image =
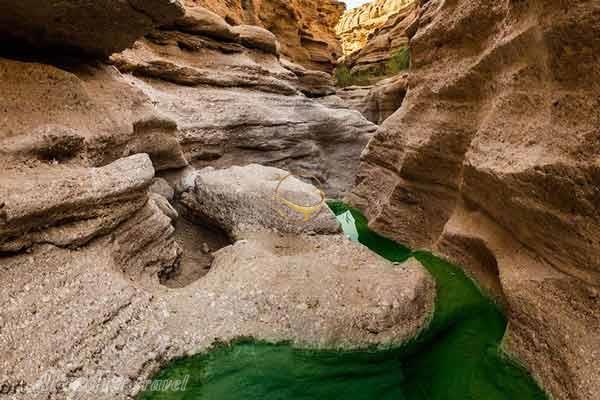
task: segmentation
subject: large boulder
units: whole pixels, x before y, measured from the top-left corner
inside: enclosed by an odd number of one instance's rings
[[[230,25],[220,16],[203,7],[190,6],[185,8],[185,15],[174,22],[174,26],[185,32],[196,34],[204,35],[215,39],[227,41],[238,41],[239,35],[235,33]]]
[[[519,357],[553,396],[562,399],[594,399],[600,391],[599,353],[591,349],[600,347],[599,326],[596,291],[600,281],[600,143],[598,139],[600,67],[594,54],[600,53],[599,3],[594,1],[578,2],[576,7],[566,7],[553,1],[508,2],[460,0],[456,2],[424,1],[411,40],[410,88],[401,109],[386,120],[365,151],[352,203],[365,210],[373,228],[413,247],[431,247],[497,282],[511,321],[505,344],[508,350]]]
[[[15,1],[3,0],[0,3],[0,33],[3,37],[3,41],[12,40],[21,41],[30,47],[46,49],[51,48],[57,53],[82,53],[90,55],[107,57],[130,46],[136,40],[158,26],[170,23],[184,14],[183,5],[177,0],[106,0],[94,1],[52,0],[40,2],[36,1]]]
[[[183,202],[201,218],[218,226],[238,240],[256,232],[269,231],[300,234],[308,232],[324,234],[338,233],[340,229],[335,217],[326,205],[324,195],[314,186],[299,179],[280,169],[253,164],[243,167],[234,167],[218,170],[207,168],[196,172],[193,187],[183,195]],[[306,207],[306,215],[287,202]]]
[[[258,49],[275,55],[279,54],[278,44],[276,36],[269,31],[261,27],[249,25],[239,25],[232,28],[233,32],[239,36],[239,40],[245,47]]]
[[[217,294],[217,300],[238,312],[229,322],[240,327],[240,332],[253,331],[253,336],[278,341],[290,337],[295,343],[318,348],[349,348],[368,345],[385,346],[403,343],[412,338],[426,326],[432,316],[435,288],[432,278],[418,262],[410,261],[401,265],[395,265],[375,254],[360,244],[352,242],[342,235],[283,235],[266,233],[257,235],[250,239],[240,241],[217,252],[212,271],[206,276],[205,288]]]

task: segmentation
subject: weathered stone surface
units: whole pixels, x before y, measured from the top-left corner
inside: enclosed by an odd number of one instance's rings
[[[3,173],[0,177],[0,201],[3,205],[0,223],[0,252],[17,251],[36,243],[50,243],[59,246],[80,246],[97,236],[105,234],[113,229],[138,209],[142,207],[146,200],[146,188],[150,185],[154,172],[150,159],[143,153],[113,162],[105,167],[94,169],[79,168],[75,169],[58,166],[50,166],[46,169],[10,174]]]
[[[287,1],[273,0],[186,0],[185,4],[187,8],[201,6],[211,10],[224,18],[230,23],[236,25],[244,24],[261,26],[275,34],[281,45],[281,54],[308,69],[332,72],[338,59],[342,54],[342,49],[336,37],[334,28],[344,10],[344,4],[336,0],[315,1],[311,0],[291,0]]]
[[[205,285],[226,300],[229,308],[241,310],[239,317],[244,325],[250,323],[249,327],[257,332],[256,337],[263,337],[265,329],[259,326],[266,324],[276,337],[292,336],[294,342],[321,348],[355,347],[356,343],[380,345],[403,342],[417,334],[429,321],[435,296],[433,280],[418,262],[411,261],[397,267],[358,244],[350,241],[341,235],[313,236],[283,236],[276,234],[263,234],[236,243],[217,252],[212,272],[207,275]],[[257,293],[257,296],[239,296],[239,293]]]
[[[595,399],[600,373],[597,351],[600,345],[600,319],[595,311],[600,307],[600,292],[597,287],[559,271],[529,249],[514,239],[513,235],[479,210],[475,210],[461,205],[455,209],[434,249],[460,263],[505,309],[509,316],[509,325],[503,344],[505,348],[533,371],[535,375],[557,399]]]
[[[344,100],[347,105],[360,112],[370,121],[376,124],[380,125],[400,108],[408,90],[408,73],[402,73],[393,77],[381,80],[372,86],[353,86],[340,89],[336,92],[337,96]]]
[[[388,20],[414,3],[414,0],[376,0],[362,5],[358,7],[347,10],[341,17],[336,27],[336,32],[342,43],[343,50],[345,55],[353,53],[365,47],[368,41],[376,31],[386,24]]]
[[[183,202],[199,217],[218,226],[237,239],[245,238],[248,233],[261,232],[265,231],[297,234],[310,232],[324,234],[340,233],[340,228],[335,216],[326,205],[317,188],[294,177],[285,178],[290,174],[286,171],[256,164],[251,164],[244,167],[234,167],[218,170],[207,168],[197,171],[193,188],[183,195]],[[317,211],[309,215],[310,221],[304,221],[302,213],[287,206],[281,201],[277,200],[276,196],[302,206],[323,205]]]
[[[0,33],[3,37],[3,41],[11,40],[22,41],[28,46],[41,49],[53,48],[54,52],[81,53],[106,57],[115,52],[121,51],[130,46],[136,40],[160,25],[167,24],[183,15],[183,7],[179,0],[121,0],[77,1],[51,0],[42,2],[25,0],[16,2],[7,0],[1,0],[0,5]]]
[[[178,31],[163,31],[155,31],[146,39],[137,42],[133,48],[112,56],[113,63],[121,72],[165,81],[181,86],[193,87],[203,85],[225,88],[232,90],[239,88],[249,88],[267,92],[290,95],[298,92],[294,84],[296,78],[292,73],[281,66],[275,55],[247,48],[235,43],[223,43],[206,37],[188,34]]]
[[[274,165],[288,165],[319,176],[332,196],[346,192],[354,178],[356,162],[375,126],[353,111],[327,107],[311,98],[333,93],[329,74],[282,65],[271,46],[262,52],[223,19],[197,7],[182,13],[178,1],[129,1],[80,4],[63,12],[60,7],[74,3],[52,1],[36,7],[28,2],[10,6],[12,14],[0,15],[1,31],[13,29],[10,37],[29,41],[45,34],[36,44],[44,48],[48,64],[37,63],[35,53],[24,62],[0,58],[0,89],[3,99],[0,132],[0,397],[15,400],[57,400],[81,398],[131,400],[143,387],[144,382],[172,359],[208,350],[215,340],[227,341],[244,336],[311,347],[356,347],[397,345],[414,336],[430,319],[434,294],[433,281],[420,265],[395,266],[338,234],[336,221],[330,213],[309,232],[306,226],[287,236],[266,233],[255,224],[246,239],[219,251],[213,267],[183,285],[165,287],[160,284],[181,270],[190,242],[180,238],[174,226],[180,220],[178,198],[165,181],[154,179],[154,171],[177,175],[172,169],[188,166],[187,158],[199,164],[227,165],[261,160]],[[292,32],[300,42],[285,41],[283,54],[293,54],[300,62],[329,70],[335,50],[314,31],[325,35],[333,24],[327,15],[324,28],[314,15],[342,6],[336,2],[316,3],[299,1],[292,3],[265,1],[262,13],[284,29],[297,21],[268,15],[300,7],[316,25]],[[125,46],[157,24],[162,26],[135,44],[135,48],[114,56],[114,66],[48,55],[58,48],[103,57]],[[42,13],[28,22],[42,25],[50,17],[53,30],[34,30],[12,18],[37,9]],[[302,193],[309,186],[292,180],[282,194]],[[278,220],[262,211],[262,227],[278,227]],[[192,241],[207,257],[218,248]],[[268,201],[270,182],[256,198]],[[197,172],[187,167],[183,187]],[[242,215],[242,211],[230,208],[231,215]],[[332,234],[316,237],[314,230]],[[252,187],[252,178],[241,183]]]
[[[239,39],[242,45],[249,48],[254,48],[276,55],[279,53],[277,39],[275,35],[269,31],[258,26],[248,25],[239,25],[232,28],[233,32],[239,36]]]
[[[344,57],[341,61],[354,73],[366,71],[372,74],[378,74],[382,72],[391,58],[400,50],[408,47],[408,34],[407,30],[413,23],[416,17],[417,2],[413,0],[377,0],[354,9],[348,10],[340,20],[336,30],[344,48]]]
[[[198,167],[206,166],[225,167],[255,163],[270,165],[302,173],[311,173],[321,180],[329,197],[337,197],[347,192],[354,179],[357,159],[376,127],[357,113],[346,109],[328,107],[305,96],[302,92],[312,97],[330,93],[324,73],[305,71],[286,62],[282,64],[275,55],[233,43],[218,42],[207,37],[171,30],[161,30],[153,33],[130,49],[111,58],[120,71],[133,73],[130,82],[151,98],[161,113],[177,122],[178,140],[188,160]]]
[[[15,61],[0,58],[0,88],[4,100],[3,107],[5,117],[0,120],[0,166],[11,169],[37,165],[46,165],[50,162],[82,166],[101,166],[134,153],[148,153],[156,169],[181,167],[187,164],[176,138],[176,124],[171,120],[157,113],[149,99],[139,90],[133,87],[113,68],[108,66],[70,63],[61,68],[41,63]]]
[[[326,72],[314,70],[309,70],[284,58],[283,57],[280,61],[283,67],[295,74],[299,81],[296,88],[309,97],[321,97],[330,95],[336,92],[334,85],[333,77]]]
[[[149,190],[152,193],[158,194],[170,201],[174,199],[175,193],[174,189],[165,179],[161,178],[154,178],[150,187]]]
[[[419,264],[393,265],[360,245],[349,241],[340,235],[282,238],[276,235],[243,241],[218,251],[212,270],[204,278],[185,288],[173,290],[131,279],[137,275],[124,274],[115,262],[107,239],[102,238],[78,250],[59,249],[47,244],[30,253],[0,259],[0,302],[2,306],[0,343],[5,351],[0,360],[3,384],[11,398],[32,400],[89,397],[102,400],[129,399],[142,389],[146,380],[172,359],[206,350],[217,340],[228,341],[243,336],[252,336],[260,340],[289,341],[297,345],[318,348],[350,348],[399,344],[412,337],[429,321],[434,301],[434,288],[431,278]]]
[[[506,342],[510,351],[521,357],[546,389],[559,399],[593,399],[600,390],[599,358],[597,333],[599,322],[595,293],[600,283],[600,167],[598,131],[600,83],[600,67],[594,55],[600,51],[598,15],[600,5],[590,0],[568,9],[555,2],[541,1],[522,3],[428,1],[422,5],[411,43],[412,64],[409,80],[410,89],[401,109],[386,120],[367,148],[352,201],[365,210],[374,229],[415,247],[433,247],[459,261],[466,259],[473,269],[485,270],[495,262],[511,326]],[[488,215],[493,227],[505,229],[507,239],[492,245],[488,226],[453,221],[465,213]],[[480,255],[467,257],[474,247]]]
[[[175,231],[172,222],[178,218],[178,214],[164,197],[155,194],[149,196],[146,204],[141,210],[131,216],[111,234],[111,242],[112,257],[115,267],[131,279],[143,284],[155,285],[161,276],[170,274],[176,267],[183,250],[176,242],[174,236]]]
[[[191,5],[185,8],[185,15],[174,22],[173,26],[182,31],[185,32],[207,36],[218,40],[231,41],[238,41],[239,35],[233,31],[232,27],[220,16],[205,8]]]
[[[163,196],[144,192],[152,179],[152,168],[148,156],[137,155],[116,162],[102,169],[74,170],[68,172],[79,179],[56,175],[44,177],[53,193],[33,201],[40,205],[29,210],[65,208],[77,204],[85,208],[85,215],[71,215],[72,219],[104,214],[114,218],[120,217],[120,209],[106,210],[100,195],[107,191],[130,193],[130,198],[113,195],[111,200],[130,207],[130,211],[119,225],[107,226],[92,239],[79,243],[78,248],[61,247],[44,242],[34,245],[27,251],[0,257],[0,345],[4,351],[0,358],[2,394],[17,400],[57,399],[87,397],[103,400],[130,399],[143,388],[146,380],[172,359],[208,350],[215,341],[225,342],[244,336],[276,342],[287,341],[299,346],[315,348],[356,348],[397,345],[416,335],[430,321],[435,293],[432,279],[418,263],[394,265],[341,235],[308,235],[268,233],[255,224],[245,239],[218,251],[211,269],[205,277],[179,289],[167,289],[159,284],[159,279],[177,268],[182,252],[176,240],[172,224],[178,215]],[[223,188],[225,194],[236,196],[232,189],[252,189],[247,174]],[[252,166],[232,171],[273,172],[271,168]],[[263,214],[263,225],[276,223],[271,215]],[[305,190],[309,185],[294,182],[292,189]],[[89,186],[94,192],[70,197]],[[206,174],[219,172],[207,169],[199,174],[207,182]],[[247,205],[240,201],[240,210],[230,210],[240,215]],[[13,202],[8,202],[10,216],[14,214]],[[71,221],[54,220],[56,224],[68,225]],[[218,177],[212,177],[212,185],[218,185]]]

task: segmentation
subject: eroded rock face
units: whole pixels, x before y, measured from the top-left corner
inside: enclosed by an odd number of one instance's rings
[[[385,120],[393,114],[400,108],[408,90],[408,73],[401,73],[390,78],[384,79],[371,86],[354,86],[338,89],[336,95],[344,101],[343,106],[348,106],[360,112],[370,121],[378,125],[382,124]]]
[[[161,113],[177,123],[177,137],[188,161],[199,167],[207,166],[224,167],[254,163],[266,164],[301,173],[316,175],[329,197],[339,197],[348,191],[354,179],[357,159],[376,127],[358,113],[345,108],[332,108],[312,99],[334,92],[330,76],[323,72],[307,70],[289,61],[281,61],[274,52],[273,37],[262,29],[239,26],[231,29],[240,35],[233,41],[218,41],[202,34],[193,33],[187,28],[171,28],[153,32],[131,49],[111,57],[115,65],[121,72],[134,74],[128,78],[132,85],[142,90],[153,102]]]
[[[255,337],[262,337],[260,325],[265,323],[277,335],[292,336],[293,340],[311,347],[330,348],[353,347],[358,343],[378,345],[403,342],[415,336],[429,321],[433,307],[434,285],[431,277],[418,262],[410,261],[398,267],[341,235],[308,236],[300,235],[259,234],[219,251],[205,284],[230,302],[227,306],[241,311],[240,316],[245,325],[252,321],[248,327],[256,331]],[[253,300],[239,293],[259,293]],[[278,299],[276,306],[271,299]]]
[[[288,1],[270,0],[235,0],[231,1],[217,0],[185,0],[186,7],[202,6],[225,18],[230,23],[236,25],[244,24],[257,25],[265,28],[276,35],[281,45],[281,52],[284,56],[309,69],[331,72],[334,68],[337,60],[342,54],[341,47],[336,37],[334,28],[345,7],[343,3],[336,0],[313,1],[309,0],[292,0]]]
[[[308,97],[318,98],[334,94],[336,91],[335,84],[332,75],[323,71],[313,70],[309,70],[284,58],[280,58],[280,61],[283,67],[295,74],[299,81],[297,88]]]
[[[197,7],[189,6],[185,8],[185,15],[174,22],[172,28],[175,29],[177,28],[182,31],[211,37],[215,39],[229,41],[236,41],[239,35],[234,32],[232,26],[222,17],[203,7]],[[165,24],[164,27],[170,26]]]
[[[252,25],[239,25],[233,27],[232,30],[239,38],[240,43],[245,47],[258,49],[271,54],[277,55],[279,54],[278,43],[276,36],[266,29]]]
[[[401,49],[408,47],[408,35],[407,30],[415,20],[417,2],[413,0],[376,0],[353,9],[348,10],[342,17],[336,27],[337,34],[342,44],[344,52],[343,63],[354,73],[365,71],[377,73],[385,69],[387,62]]]
[[[342,43],[344,54],[350,54],[363,48],[366,44],[372,34],[387,23],[389,19],[407,6],[412,4],[415,0],[376,0],[352,9],[347,10],[340,19],[336,27],[336,32]]]
[[[155,171],[147,154],[139,154],[115,162],[105,167],[92,169],[49,166],[45,169],[9,174],[5,173],[0,176],[0,201],[2,205],[2,218],[0,222],[0,252],[17,251],[37,243],[49,243],[61,246],[80,246],[97,236],[105,234],[115,228],[134,212],[142,207],[146,200],[145,190],[150,184]]]
[[[343,62],[354,72],[366,71],[368,73],[377,73],[388,68],[394,61],[394,57],[397,57],[405,49],[409,47],[408,39],[409,31],[413,26],[416,16],[416,5],[413,3],[397,14],[391,17],[385,25],[375,32],[362,49],[345,57]]]
[[[149,153],[156,169],[163,169],[181,167],[187,164],[176,138],[176,125],[174,121],[158,114],[149,99],[139,90],[131,86],[113,67],[72,62],[61,67],[37,62],[26,62],[0,58],[0,87],[5,101],[3,105],[5,116],[0,121],[0,166],[6,169],[20,169],[39,165],[43,167],[50,162],[82,166],[101,166],[134,153]]]
[[[0,4],[0,33],[5,44],[9,40],[22,41],[28,46],[40,49],[52,48],[54,52],[77,53],[105,57],[129,47],[134,41],[158,26],[170,23],[177,18],[183,15],[183,7],[179,0],[127,0],[73,1],[53,0],[41,2],[35,1],[15,1],[3,0]]]
[[[511,321],[506,346],[523,360],[547,390],[559,399],[592,399],[600,390],[599,354],[591,349],[600,347],[600,315],[589,311],[597,308],[596,292],[600,282],[600,151],[599,124],[600,66],[595,55],[600,51],[598,14],[600,5],[590,0],[568,9],[555,2],[541,1],[522,3],[423,1],[411,45],[412,60],[408,94],[401,109],[384,123],[366,150],[352,202],[365,210],[374,229],[414,247],[434,247],[451,258],[486,273],[501,287]],[[485,225],[479,214],[491,220]],[[500,241],[496,231],[504,231]]]

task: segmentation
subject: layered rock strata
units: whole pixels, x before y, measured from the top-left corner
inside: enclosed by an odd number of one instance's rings
[[[600,390],[599,349],[600,317],[597,312],[600,281],[600,158],[599,121],[600,70],[596,55],[600,50],[599,4],[592,1],[579,2],[576,7],[566,8],[555,2],[541,1],[522,3],[422,1],[411,42],[412,59],[409,90],[401,109],[385,121],[365,152],[352,202],[366,212],[374,229],[411,246],[433,248],[464,265],[505,305],[510,319],[505,348],[524,362],[546,389],[557,399],[593,399]]]
[[[400,108],[408,90],[408,73],[400,73],[393,77],[384,79],[371,86],[352,86],[340,89],[336,92],[337,96],[343,100],[342,107],[348,106],[358,111],[370,121],[378,125],[380,125]]]
[[[360,7],[346,11],[335,28],[344,50],[344,57],[341,61],[354,73],[364,72],[379,73],[385,69],[386,65],[393,56],[401,50],[408,47],[408,35],[407,30],[415,20],[417,2],[413,0],[378,0],[365,4]]]
[[[310,71],[289,61],[279,61],[276,38],[263,28],[241,26],[231,27],[223,20],[214,23],[217,27],[199,31],[191,21],[206,10],[197,7],[187,13],[183,23],[177,21],[174,26],[155,31],[139,42],[131,49],[111,57],[120,72],[133,74],[127,78],[132,85],[142,90],[152,101],[161,114],[175,121],[177,125],[177,137],[187,160],[198,166],[226,167],[239,164],[258,163],[285,168],[298,173],[310,173],[320,179],[329,197],[339,196],[348,190],[353,181],[359,156],[376,127],[357,113],[348,109],[329,107],[312,99],[333,93],[331,77],[323,72]],[[228,33],[219,35],[216,31]]]
[[[335,33],[335,27],[345,8],[342,2],[335,0],[314,1],[310,0],[292,0],[288,1],[268,0],[235,0],[231,1],[215,0],[186,0],[186,7],[202,6],[216,13],[226,19],[230,24],[237,25],[245,24],[261,26],[275,34],[281,44],[281,52],[284,56],[309,69],[330,72],[334,69],[337,60],[342,54],[342,50]]]
[[[375,0],[354,8],[346,10],[339,20],[336,26],[336,32],[342,43],[343,50],[345,55],[353,53],[363,48],[373,33],[387,23],[389,19],[407,6],[413,4],[414,0]]]

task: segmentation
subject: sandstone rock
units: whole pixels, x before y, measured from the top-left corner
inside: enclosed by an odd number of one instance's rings
[[[320,179],[329,197],[337,197],[347,192],[354,178],[356,161],[369,138],[376,127],[357,113],[344,108],[330,108],[302,95],[300,90],[313,97],[330,91],[322,82],[328,78],[324,73],[305,71],[288,63],[282,64],[275,55],[236,44],[218,42],[207,37],[170,30],[163,30],[151,34],[132,49],[112,57],[115,64],[123,73],[132,72],[136,77],[130,77],[131,84],[144,91],[161,113],[177,122],[179,142],[187,157],[196,167],[213,166],[220,168],[251,163],[259,163],[315,175]],[[195,88],[202,85],[202,91]]]
[[[240,43],[249,48],[254,48],[273,54],[277,55],[279,54],[277,38],[273,33],[261,27],[249,25],[239,25],[232,28],[232,31],[239,36]]]
[[[299,82],[297,86],[301,92],[310,97],[324,97],[335,93],[335,90],[333,78],[330,74],[322,71],[309,70],[284,58],[280,59],[280,60],[283,67],[292,72],[298,77]]]
[[[131,86],[113,67],[84,64],[68,64],[60,68],[45,64],[17,61],[0,58],[0,87],[6,101],[3,105],[6,117],[0,120],[0,166],[11,169],[23,164],[46,164],[53,161],[85,167],[103,165],[134,153],[149,153],[156,169],[162,169],[185,166],[187,162],[176,139],[176,126],[173,121],[158,114],[148,98],[141,91]]]
[[[50,47],[57,52],[74,52],[106,57],[115,52],[121,51],[131,45],[136,40],[160,25],[167,24],[183,15],[183,8],[179,0],[130,0],[126,1],[108,0],[79,2],[54,0],[42,2],[32,1],[21,1],[17,2],[2,0],[0,4],[0,32],[4,39],[23,41],[27,46],[44,49]]]
[[[217,252],[212,271],[207,275],[205,285],[238,310],[241,321],[252,321],[253,330],[265,324],[280,336],[284,331],[286,336],[291,334],[294,341],[310,347],[335,348],[352,346],[356,343],[369,343],[380,345],[403,342],[417,334],[429,321],[435,296],[433,280],[418,262],[410,261],[398,267],[376,255],[361,245],[350,241],[341,235],[313,236],[285,236],[266,234],[236,243]],[[238,293],[258,293],[255,297],[239,296]]]
[[[72,169],[59,166],[49,167],[43,171],[35,170],[28,173],[3,174],[0,178],[0,198],[3,204],[4,217],[0,224],[0,252],[18,251],[35,243],[50,243],[60,246],[80,246],[97,236],[105,234],[113,229],[138,209],[142,207],[146,200],[145,190],[149,186],[154,173],[151,161],[146,154],[139,154],[96,169]]]
[[[508,329],[503,342],[503,347],[530,368],[534,374],[557,398],[593,400],[600,370],[596,350],[600,344],[600,336],[593,333],[600,331],[600,319],[595,311],[600,305],[600,299],[594,295],[596,288],[578,279],[558,271],[530,250],[514,239],[513,235],[479,210],[470,209],[462,205],[457,207],[435,246],[437,251],[460,263],[505,309],[510,317]]]
[[[408,90],[408,73],[402,73],[393,77],[381,80],[372,86],[352,86],[337,90],[337,96],[341,98],[352,108],[360,112],[370,121],[376,124],[380,125],[400,108]]]
[[[0,367],[11,398],[28,400],[90,396],[100,400],[131,399],[141,390],[145,381],[172,359],[208,350],[216,340],[226,342],[244,335],[275,342],[288,341],[298,346],[317,348],[356,348],[397,345],[414,336],[428,323],[433,308],[434,290],[431,278],[418,263],[395,266],[358,244],[351,242],[339,235],[285,238],[268,236],[241,242],[218,251],[213,268],[204,278],[185,288],[169,290],[147,283],[140,286],[137,274],[124,274],[115,260],[107,238],[102,238],[75,251],[46,245],[36,248],[32,253],[0,258],[0,303],[2,307],[0,344],[5,351],[0,360]],[[137,239],[155,237],[140,228]],[[128,242],[134,232],[128,232],[120,240]],[[161,243],[149,241],[147,249]]]
[[[152,193],[158,194],[170,201],[174,199],[175,193],[174,189],[165,179],[161,178],[154,178],[150,187],[149,190]]]
[[[412,65],[409,80],[409,91],[400,110],[386,120],[365,151],[353,202],[365,210],[374,229],[414,247],[434,247],[459,262],[466,258],[470,268],[484,271],[497,263],[499,294],[508,308],[510,327],[506,341],[508,349],[522,359],[540,382],[556,399],[593,399],[600,390],[598,353],[589,349],[598,348],[598,315],[588,311],[597,308],[594,298],[586,297],[600,283],[600,216],[598,212],[600,182],[597,129],[600,70],[592,55],[599,51],[598,5],[590,0],[568,10],[553,2],[508,3],[459,1],[451,4],[432,0],[422,5],[411,45]],[[488,215],[492,227],[506,232],[504,241],[490,240],[492,228],[479,222],[452,222],[465,213]],[[464,257],[475,249],[480,255]]]
[[[274,54],[249,49],[238,44],[224,43],[206,37],[175,31],[162,30],[152,33],[147,39],[137,42],[134,48],[112,56],[112,61],[121,72],[158,79],[183,86],[195,86],[204,85],[228,88],[252,88],[267,92],[290,95],[297,93],[294,83],[289,81],[295,78],[293,74],[282,67]]]
[[[398,51],[408,47],[408,34],[407,30],[413,23],[416,17],[417,2],[413,0],[377,0],[354,9],[348,10],[340,20],[336,30],[344,48],[344,57],[342,61],[353,73],[366,72],[377,75],[383,75],[389,61]]]
[[[218,40],[231,41],[238,41],[239,35],[233,31],[232,27],[220,16],[203,7],[189,6],[185,8],[185,15],[181,18],[175,21],[174,26],[180,30],[185,32],[207,36]]]
[[[170,360],[208,350],[215,340],[228,341],[244,336],[311,347],[360,347],[397,345],[414,336],[430,319],[434,294],[432,280],[419,265],[395,266],[339,235],[317,236],[315,231],[338,232],[336,220],[329,214],[305,236],[271,236],[261,228],[287,227],[276,219],[257,221],[267,210],[248,209],[253,225],[245,240],[221,250],[208,276],[179,286],[161,285],[180,270],[190,243],[180,239],[173,225],[181,218],[168,199],[175,199],[165,182],[154,178],[154,171],[185,167],[189,161],[219,165],[260,160],[275,165],[291,165],[319,176],[329,193],[344,193],[354,178],[356,160],[375,127],[354,111],[327,107],[301,93],[316,97],[331,93],[329,74],[283,67],[275,53],[255,50],[256,43],[271,45],[273,37],[261,32],[269,41],[239,39],[227,22],[197,7],[188,9],[184,17],[177,1],[98,2],[84,6],[63,2],[1,4],[0,31],[25,42],[35,41],[49,56],[46,64],[35,62],[41,54],[27,54],[26,61],[0,59],[0,90],[4,99],[0,124],[0,303],[0,393],[16,400],[90,398],[105,400],[133,399],[147,380]],[[273,18],[281,10],[308,10],[301,31],[293,30],[283,49],[303,63],[329,70],[338,45],[326,41],[333,21],[323,13],[341,6],[329,1],[320,6],[299,0],[293,3],[264,1],[263,15],[285,31],[300,19]],[[130,45],[135,37],[148,33],[132,49],[114,56],[114,67],[75,58],[62,58],[59,50],[103,57]],[[288,179],[283,194],[302,194],[312,186]],[[239,209],[227,209],[233,215],[243,215],[243,195],[222,187]],[[186,176],[178,189],[197,184],[191,167],[183,171],[163,173]],[[268,181],[254,197],[259,201],[268,200]],[[259,176],[245,177],[240,186],[252,187]],[[191,244],[206,250],[204,239]],[[210,251],[220,248],[210,241]]]
[[[164,306],[153,301],[151,292],[132,284],[113,264],[105,242],[101,241],[77,250],[61,249],[48,245],[41,246],[30,254],[23,254],[0,258],[1,271],[0,302],[3,310],[0,319],[3,334],[0,338],[0,344],[5,352],[0,358],[0,367],[3,372],[3,383],[11,387],[8,396],[18,399],[70,398],[89,395],[82,386],[77,393],[78,383],[92,385],[93,381],[106,382],[105,387],[113,388],[105,394],[89,385],[95,399],[126,398],[126,391],[139,373],[143,375],[145,370],[157,366],[156,358],[166,354],[172,345],[163,333],[157,320],[164,311]],[[124,387],[110,385],[106,373],[112,378],[119,378]],[[140,345],[147,351],[139,352]]]
[[[266,28],[278,38],[281,46],[281,54],[310,70],[319,70],[332,73],[338,58],[342,55],[341,47],[336,37],[334,28],[344,10],[344,4],[336,0],[326,0],[317,2],[309,0],[292,0],[288,1],[270,0],[231,0],[225,2],[221,0],[185,0],[186,7],[202,6],[225,18],[230,24],[239,25],[243,24],[256,25]]]
[[[167,289],[159,285],[159,277],[177,268],[182,250],[175,241],[172,221],[177,217],[164,197],[154,193],[137,207],[137,191],[148,186],[152,178],[151,162],[146,155],[136,155],[98,170],[88,169],[86,183],[99,192],[110,190],[129,193],[128,197],[113,197],[114,202],[129,206],[131,211],[118,226],[107,227],[92,240],[84,242],[75,250],[42,243],[25,252],[0,257],[0,346],[6,351],[0,358],[3,387],[13,399],[75,398],[92,394],[96,400],[130,399],[140,392],[145,381],[170,360],[208,350],[216,340],[226,342],[242,336],[275,342],[288,341],[298,346],[314,348],[357,348],[398,345],[415,336],[430,321],[434,300],[434,286],[431,278],[419,264],[394,265],[341,235],[285,235],[254,231],[247,239],[219,250],[210,272],[202,279],[180,289]],[[48,207],[71,207],[75,200],[86,209],[86,217],[104,213],[114,218],[121,216],[119,209],[106,210],[99,198],[83,203],[90,195],[68,199],[67,194],[81,190],[85,173],[70,170],[71,175],[83,178],[68,180],[56,174],[46,178],[57,189],[49,198]],[[12,216],[13,203],[9,200],[5,205]],[[308,185],[297,182],[292,187],[305,189]],[[255,165],[242,170],[257,173]],[[248,186],[246,174],[240,186]]]
[[[174,235],[175,230],[171,223],[178,218],[178,214],[164,197],[154,194],[149,197],[144,207],[135,214],[131,216],[112,233],[112,240],[111,247],[113,260],[116,268],[125,274],[131,279],[142,283],[155,284],[161,276],[170,274],[177,267],[177,263],[182,254],[182,250],[175,240]]]
[[[365,47],[372,34],[386,24],[389,19],[413,4],[415,0],[376,0],[362,5],[358,7],[347,10],[340,19],[336,27],[336,32],[342,43],[344,54],[347,55],[360,50]]]
[[[285,179],[290,173],[279,169],[252,164],[244,167],[234,167],[218,170],[206,168],[197,172],[193,192],[184,193],[183,203],[194,213],[203,219],[221,228],[237,239],[245,238],[249,233],[268,231],[297,234],[311,232],[326,234],[338,233],[340,229],[334,214],[330,211],[316,187],[293,176]],[[305,220],[301,212],[294,210],[284,203],[286,200],[302,206],[320,205],[307,216],[311,220]]]

